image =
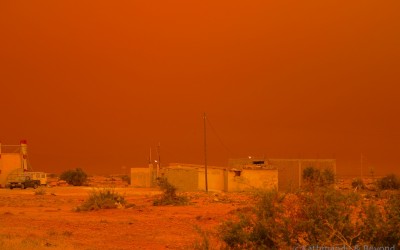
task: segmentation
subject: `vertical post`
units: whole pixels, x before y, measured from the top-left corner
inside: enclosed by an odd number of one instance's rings
[[[360,170],[361,178],[363,178],[363,155],[361,152],[360,166]]]
[[[302,170],[301,172],[302,166],[300,158],[298,161],[298,173],[299,177],[298,178],[299,184],[298,188],[300,188],[302,183],[301,184],[302,174]]]
[[[24,172],[28,171],[27,156],[27,140],[21,140],[20,143],[21,157],[22,162],[21,166]]]
[[[157,148],[158,157],[157,172],[157,177],[159,177],[159,173],[161,168],[161,164],[160,153],[160,141]]]
[[[1,155],[2,157],[1,152],[2,154],[1,149],[2,149],[1,142],[0,143],[0,175],[2,170],[2,166]]]
[[[152,164],[152,149],[150,146],[149,151],[149,164]]]
[[[207,144],[206,137],[207,139],[206,128],[206,113],[204,113],[204,118],[203,116],[204,124],[204,157],[205,173],[205,189],[207,193],[208,191],[208,182],[207,165]]]
[[[2,165],[1,152],[2,154],[1,150],[2,146],[1,148],[1,141],[0,143],[0,182],[2,179],[2,173],[3,167]],[[0,184],[0,187],[2,187],[2,184]]]

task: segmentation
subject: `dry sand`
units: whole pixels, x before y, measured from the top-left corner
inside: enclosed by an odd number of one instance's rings
[[[92,188],[88,187],[54,187],[46,189],[46,195],[35,195],[34,189],[0,189],[0,249],[192,249],[195,241],[199,239],[199,233],[195,230],[196,226],[204,230],[215,230],[216,226],[231,215],[233,211],[248,204],[249,197],[241,194],[216,194],[194,193],[188,194],[193,204],[185,206],[162,206],[156,207],[151,204],[160,192],[156,189],[116,188],[117,193],[124,194],[128,202],[136,205],[132,208],[103,210],[86,212],[75,212],[74,208],[80,205],[87,197]]]

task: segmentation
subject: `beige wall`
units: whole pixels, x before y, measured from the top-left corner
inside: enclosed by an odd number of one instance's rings
[[[235,176],[235,173],[221,168],[208,168],[207,174],[208,190],[211,191],[226,191],[233,192],[244,191],[259,188],[269,189],[278,187],[278,170],[254,170],[248,169],[241,171],[241,176]],[[205,172],[204,168],[174,166],[164,170],[164,174],[170,183],[176,187],[180,191],[205,191]]]
[[[169,183],[176,187],[178,191],[198,191],[199,180],[198,177],[198,170],[195,168],[168,168],[164,170],[164,175],[167,179]]]
[[[22,168],[21,161],[21,155],[18,153],[3,153],[1,154],[0,165],[0,171],[1,169],[0,178],[0,183],[1,187],[5,187],[7,183],[7,178],[9,174],[17,170]]]
[[[223,169],[208,169],[207,172],[207,178],[208,190],[211,191],[225,191],[225,170]],[[206,169],[202,168],[198,170],[198,190],[205,191],[205,170]]]
[[[278,188],[278,169],[266,169],[258,170],[248,169],[242,170],[240,176],[235,176],[235,172],[221,168],[213,167],[209,167],[207,172],[208,190],[217,192],[224,191],[236,192],[250,190],[257,188],[267,189]],[[204,167],[200,165],[180,164],[175,164],[175,165],[162,169],[162,175],[168,179],[169,183],[176,187],[178,191],[205,191],[205,171]],[[148,168],[131,168],[131,184],[135,187],[151,187],[152,167]]]
[[[278,189],[281,191],[294,191],[302,185],[302,174],[304,169],[308,167],[313,167],[319,169],[332,169],[336,174],[336,160],[332,159],[268,159],[268,163],[278,168],[279,174],[279,185]]]
[[[146,167],[147,168],[131,168],[131,186],[136,187],[148,188],[151,187],[151,172],[152,172],[150,168]]]
[[[278,170],[259,170],[245,169],[241,171],[240,176],[235,176],[235,171],[228,171],[228,190],[226,191],[233,192],[244,191],[251,190],[256,188],[269,189],[278,188]]]

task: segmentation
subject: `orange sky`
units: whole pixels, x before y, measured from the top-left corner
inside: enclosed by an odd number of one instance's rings
[[[365,172],[372,166],[376,172],[400,171],[400,0],[372,1],[268,1],[183,1],[113,1],[87,0],[29,1],[1,0],[0,5],[0,141],[11,145],[27,138],[31,163],[36,170],[59,172],[70,168],[81,167],[92,173],[121,173],[121,167],[143,166],[147,164],[149,147],[161,143],[162,162],[203,163],[203,135],[202,112],[207,112],[209,119],[225,147],[220,142],[216,134],[209,128],[209,164],[225,165],[229,157],[263,156],[274,158],[337,158],[339,171],[359,173],[360,153],[364,155]]]

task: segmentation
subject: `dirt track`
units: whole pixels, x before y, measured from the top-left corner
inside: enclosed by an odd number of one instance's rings
[[[74,208],[78,206],[86,199],[91,188],[85,187],[55,187],[46,189],[46,195],[35,195],[33,189],[21,190],[0,189],[0,249],[190,249],[199,237],[196,226],[204,230],[214,230],[221,221],[230,216],[230,212],[246,204],[247,196],[236,195],[194,193],[188,194],[191,198],[193,205],[174,207],[170,206],[152,207],[152,202],[159,193],[156,189],[115,188],[120,194],[124,194],[128,202],[137,205],[127,209],[114,209],[85,212],[75,212]]]

